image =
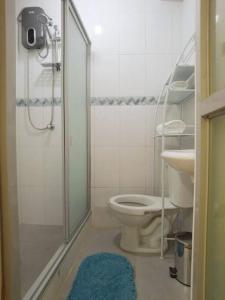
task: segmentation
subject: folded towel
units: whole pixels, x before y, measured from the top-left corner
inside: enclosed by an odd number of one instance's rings
[[[186,124],[181,120],[173,120],[168,122],[167,122],[164,124],[162,124],[162,123],[157,126],[156,130],[158,134],[162,135],[164,131],[164,134],[179,134],[183,133],[186,128]]]
[[[179,90],[183,90],[188,88],[188,84],[187,81],[176,81],[172,83],[171,82],[170,88],[172,89]]]

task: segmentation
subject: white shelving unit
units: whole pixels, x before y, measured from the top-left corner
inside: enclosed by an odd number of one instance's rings
[[[168,103],[169,104],[179,104],[184,101],[190,98],[194,95],[195,91],[192,89],[179,90],[177,89],[171,89],[169,86],[168,89],[168,95],[166,100]]]
[[[193,98],[195,94],[195,66],[189,62],[193,56],[195,52],[195,35],[193,35],[185,47],[177,61],[174,68],[167,81],[163,87],[161,94],[157,101],[156,113],[155,122],[156,123],[157,115],[160,105],[163,106],[162,119],[162,126],[163,124],[162,134],[157,134],[156,129],[157,123],[155,126],[155,132],[154,139],[156,145],[156,140],[160,139],[161,145],[161,152],[166,151],[166,140],[169,138],[177,138],[194,137],[194,133],[185,132],[181,134],[168,134],[164,133],[164,126],[166,122],[166,114],[168,106],[173,104],[178,105]],[[165,237],[164,233],[165,211],[165,165],[164,160],[162,160],[161,171],[161,195],[162,199],[161,222],[161,258],[164,258],[164,243],[165,239],[170,240],[172,239]],[[187,127],[195,127],[193,125]]]
[[[184,101],[193,96],[195,92],[194,85],[194,77],[195,67],[192,65],[178,65],[179,61],[175,66],[173,73],[170,76],[165,85],[163,89],[165,91],[164,93],[160,98],[160,104],[162,104],[166,102],[169,104],[179,104]],[[187,87],[183,88],[176,88],[175,84],[181,82]]]

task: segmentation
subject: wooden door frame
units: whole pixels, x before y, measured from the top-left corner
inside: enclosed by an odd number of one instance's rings
[[[15,103],[16,99],[16,25],[15,0],[0,0],[0,39],[1,43],[0,50],[0,204],[1,220],[0,224],[1,234],[0,232],[1,240],[1,297],[5,300],[11,300],[20,299],[20,291],[19,252],[18,229],[17,189],[16,170],[16,107]]]
[[[206,227],[207,209],[208,187],[208,151],[209,147],[208,143],[209,121],[207,118],[202,118],[201,113],[201,104],[204,99],[209,96],[209,0],[197,0],[197,35],[196,82],[197,89],[196,92],[196,152],[195,175],[195,190],[194,213],[194,228],[193,232],[194,236],[192,268],[192,287],[191,300],[205,300],[205,267],[206,245]]]
[[[206,264],[206,246],[207,224],[208,190],[209,185],[208,181],[209,169],[209,135],[210,119],[220,114],[222,109],[224,115],[225,101],[225,92],[221,91],[210,95],[210,46],[209,42],[210,28],[210,0],[197,0],[197,39],[198,43],[197,50],[197,85],[196,118],[196,164],[195,168],[196,174],[195,195],[194,224],[194,237],[193,254],[192,277],[192,300],[205,300],[205,286]]]

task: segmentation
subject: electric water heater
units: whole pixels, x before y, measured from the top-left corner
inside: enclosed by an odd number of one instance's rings
[[[27,7],[22,10],[21,14],[22,30],[22,43],[25,48],[30,49],[40,49],[44,47],[46,42],[46,20],[45,13],[43,9],[39,7]]]

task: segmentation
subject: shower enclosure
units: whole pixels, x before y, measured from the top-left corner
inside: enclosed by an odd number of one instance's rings
[[[27,299],[35,298],[47,281],[47,277],[59,261],[61,256],[84,222],[89,212],[90,203],[89,156],[89,71],[90,41],[72,1],[51,0],[47,1],[35,0],[31,1],[17,0],[17,11],[18,29],[16,54],[17,62],[16,118],[17,130],[17,175],[19,218],[21,292],[22,298]]]
[[[66,172],[65,176],[67,201],[68,205],[68,226],[67,230],[68,238],[72,236],[79,225],[80,221],[84,216],[88,208],[89,203],[87,201],[89,198],[88,180],[89,174],[88,132],[89,107],[86,101],[89,97],[89,92],[87,83],[89,80],[89,46],[90,42],[83,26],[74,10],[71,2],[67,2],[65,9],[65,31],[64,72],[65,76],[64,81],[65,115],[65,156]]]

